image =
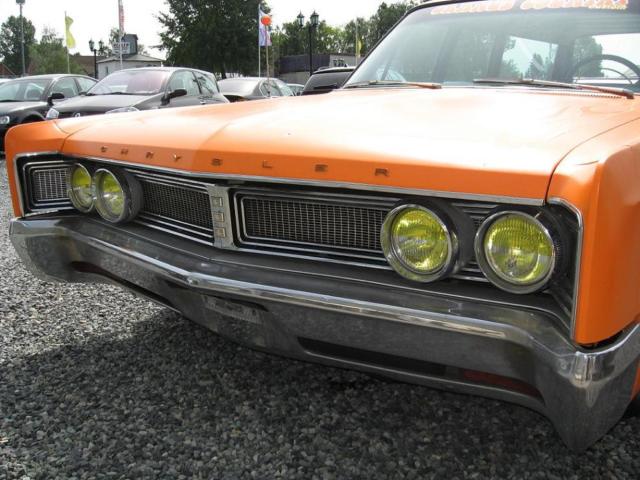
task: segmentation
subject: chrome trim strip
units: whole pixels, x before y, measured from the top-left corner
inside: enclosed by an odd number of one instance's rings
[[[536,199],[516,197],[475,194],[456,192],[448,192],[435,190],[402,188],[368,184],[334,181],[314,180],[280,177],[269,177],[235,174],[219,174],[207,172],[194,172],[131,162],[126,162],[92,156],[82,156],[71,154],[63,154],[67,157],[128,166],[170,173],[180,176],[223,180],[244,181],[263,183],[282,183],[292,185],[312,186],[330,188],[341,188],[355,190],[360,190],[409,195],[427,196],[452,199],[471,200],[522,205],[541,206],[545,203],[545,199]]]
[[[573,296],[572,309],[570,321],[570,338],[575,342],[577,313],[579,296],[580,277],[582,268],[582,258],[584,227],[584,222],[582,213],[578,208],[568,201],[558,197],[552,197],[548,199],[548,203],[554,205],[558,205],[568,209],[575,215],[578,222],[578,236],[576,249],[574,278],[573,291]]]

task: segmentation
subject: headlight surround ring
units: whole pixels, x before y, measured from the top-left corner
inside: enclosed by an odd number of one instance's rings
[[[557,274],[564,261],[563,235],[550,219],[545,217],[541,212],[536,213],[518,210],[502,210],[488,217],[482,224],[477,232],[474,244],[477,262],[484,275],[497,287],[510,293],[521,294],[529,294],[543,290]],[[542,273],[529,281],[518,281],[514,276],[510,276],[500,270],[498,263],[495,258],[488,258],[492,255],[488,251],[488,237],[492,228],[500,222],[509,220],[523,220],[531,227],[537,229],[536,235],[547,244],[543,247],[549,249],[548,262]],[[530,251],[522,255],[528,255],[546,253],[541,251],[536,252]],[[529,238],[521,241],[535,241],[535,239]]]
[[[94,197],[95,209],[103,219],[111,223],[125,223],[131,221],[138,214],[142,207],[143,199],[142,189],[138,180],[130,173],[124,170],[118,169],[113,169],[99,168],[93,173]]]
[[[405,278],[422,283],[426,283],[436,281],[450,274],[456,266],[459,253],[459,246],[458,237],[452,223],[447,216],[436,207],[407,203],[397,207],[388,214],[383,224],[381,234],[381,243],[383,251],[387,260],[394,270]],[[412,212],[426,214],[426,218],[433,220],[440,229],[446,243],[446,253],[437,268],[426,270],[420,270],[409,264],[406,259],[406,253],[402,253],[402,248],[394,231],[397,221],[407,214]]]
[[[78,163],[74,165],[69,172],[68,185],[67,193],[74,207],[81,212],[88,213],[94,209],[95,201],[93,193],[93,177],[89,170],[83,165]]]

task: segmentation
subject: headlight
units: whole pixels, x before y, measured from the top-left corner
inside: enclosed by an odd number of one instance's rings
[[[55,108],[51,108],[47,111],[46,118],[48,120],[50,120],[59,118],[59,113]]]
[[[131,106],[127,106],[129,107],[123,107],[107,111],[106,113],[108,114],[113,113],[117,113],[136,112],[140,110],[135,107]]]
[[[0,125],[7,125],[10,123],[11,119],[9,116],[0,116]]]
[[[131,173],[121,170],[115,170],[99,169],[93,174],[94,195],[95,207],[101,217],[110,222],[115,223],[122,223],[132,220],[140,210],[142,206],[142,192],[141,187],[137,179]]]
[[[555,242],[548,228],[537,218],[524,212],[509,211],[498,213],[487,219],[478,231],[475,247],[478,262],[484,274],[498,287],[513,293],[532,293],[545,287],[553,275],[561,249],[559,238]]]
[[[92,177],[88,170],[83,165],[77,164],[72,167],[72,168],[69,174],[69,182],[68,195],[75,208],[82,212],[90,212],[93,208],[94,204],[92,184]]]
[[[381,235],[381,242],[384,253],[391,266],[400,274],[409,279],[424,282],[434,281],[446,275],[451,269],[458,247],[457,239],[440,215],[431,209],[418,205],[402,205],[389,213],[383,225]]]

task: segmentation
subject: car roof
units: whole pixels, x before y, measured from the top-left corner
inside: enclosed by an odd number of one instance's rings
[[[46,79],[44,80],[50,79],[52,80],[65,77],[78,77],[93,78],[86,75],[80,74],[42,74],[40,75],[33,75],[21,77],[17,77],[9,80],[11,81],[15,80],[36,79]]]
[[[319,69],[313,72],[313,75],[331,73],[347,73],[351,72],[355,70],[355,67],[351,66],[347,67],[334,67]]]

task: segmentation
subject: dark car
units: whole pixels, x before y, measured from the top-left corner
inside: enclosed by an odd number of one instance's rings
[[[0,151],[4,151],[4,137],[7,130],[14,125],[31,122],[44,120],[46,112],[53,104],[57,100],[74,97],[89,90],[97,81],[92,78],[84,76],[61,74],[57,75],[42,75],[25,77],[3,82],[0,86]]]
[[[341,87],[351,75],[355,68],[353,67],[336,67],[317,70],[309,79],[305,85],[302,95],[309,95],[327,93]]]
[[[232,102],[263,99],[267,98],[289,96],[296,96],[291,88],[281,80],[273,78],[253,77],[240,77],[220,80],[219,84],[221,92],[228,100]]]
[[[57,105],[47,113],[47,119],[67,118],[109,113],[116,113],[172,107],[178,107],[228,102],[220,92],[213,73],[192,69],[168,67],[146,67],[116,71],[100,81],[83,96]]]

